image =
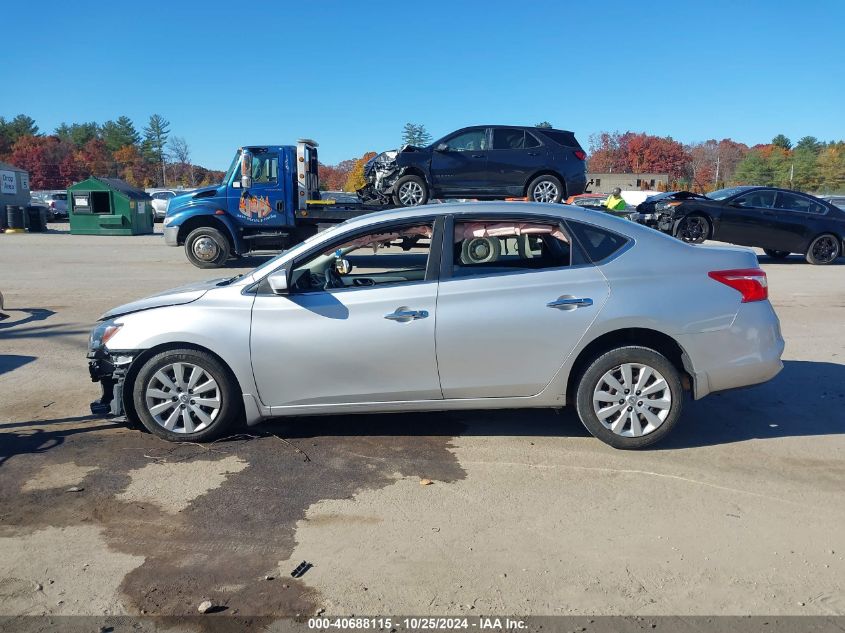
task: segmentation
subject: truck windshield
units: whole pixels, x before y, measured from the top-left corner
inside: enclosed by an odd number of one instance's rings
[[[232,174],[236,168],[240,163],[240,151],[236,152],[236,153],[230,166],[227,170],[221,184],[226,185],[231,180]]]

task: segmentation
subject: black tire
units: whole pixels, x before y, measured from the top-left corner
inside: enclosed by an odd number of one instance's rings
[[[784,251],[769,249],[763,249],[765,254],[769,257],[773,259],[785,259],[790,255],[790,251]]]
[[[828,233],[817,236],[810,244],[804,257],[808,263],[815,265],[827,265],[833,263],[842,253],[842,242],[840,238],[833,234]]]
[[[649,348],[637,346],[624,346],[609,351],[595,358],[586,368],[579,378],[576,387],[576,406],[579,417],[584,425],[591,434],[616,449],[640,449],[658,442],[670,432],[679,419],[683,406],[683,391],[679,370],[663,355]],[[671,397],[667,416],[653,430],[637,437],[618,434],[605,426],[594,409],[594,392],[602,386],[606,374],[627,363],[632,363],[646,366],[662,375]],[[644,409],[653,416],[658,409],[638,404],[648,400],[653,395],[665,394],[665,388],[656,394],[639,394],[634,390],[637,380],[643,374],[638,372],[635,378],[632,371],[631,393],[627,394],[620,392],[614,394],[613,406],[622,405],[618,411],[621,418],[626,418],[633,409],[637,416],[638,424],[646,419]],[[631,433],[633,424],[629,419],[619,429],[620,433]],[[658,384],[653,375],[646,380],[647,388]],[[615,400],[617,394],[624,404]],[[647,420],[645,430],[650,426]],[[601,393],[611,393],[603,389]],[[618,381],[623,384],[624,378]]]
[[[217,268],[225,265],[230,256],[231,248],[228,240],[221,231],[211,227],[200,227],[190,232],[185,241],[185,249],[188,260],[195,266],[201,268]]]
[[[201,442],[216,438],[233,429],[241,421],[243,406],[240,390],[231,372],[213,356],[206,352],[190,349],[174,349],[159,353],[147,360],[139,370],[132,386],[132,402],[134,410],[144,427],[152,433],[168,441],[181,442]],[[193,367],[198,367],[217,384],[211,393],[219,402],[219,407],[211,422],[199,430],[191,432],[185,424],[182,411],[186,410],[193,424],[201,425],[202,421],[191,412],[195,401],[190,397],[208,397],[209,391],[198,393],[185,389],[178,393],[179,403],[184,394],[188,400],[163,411],[161,418],[175,411],[177,416],[174,430],[169,430],[156,421],[147,400],[147,389],[163,384],[155,376],[162,368],[171,381],[177,384],[168,371],[175,362],[183,364],[183,386],[187,386]],[[153,408],[167,403],[167,399],[155,398]],[[205,414],[209,418],[211,413],[206,407]]]
[[[557,177],[550,175],[540,175],[531,181],[526,191],[527,199],[532,202],[559,203],[564,196],[565,192],[564,188],[561,182]]]
[[[419,206],[427,203],[429,196],[428,188],[425,182],[421,177],[414,175],[408,175],[401,178],[395,183],[394,188],[393,201],[396,206],[403,207]]]
[[[712,236],[712,226],[708,218],[700,214],[691,214],[682,218],[675,227],[674,236],[679,239],[687,243],[696,244],[702,243]]]

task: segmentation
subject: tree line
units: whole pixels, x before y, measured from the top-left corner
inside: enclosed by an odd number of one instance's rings
[[[190,146],[183,137],[171,135],[169,120],[158,114],[151,115],[146,125],[139,132],[129,117],[123,116],[104,122],[62,123],[50,134],[43,134],[33,118],[20,114],[9,120],[0,116],[0,161],[6,162],[29,172],[31,190],[61,189],[90,176],[118,177],[139,188],[173,186],[196,186],[220,182],[224,172],[196,165],[191,161]]]
[[[794,144],[783,134],[776,135],[770,143],[749,146],[727,138],[720,140],[713,139],[684,145],[668,137],[662,137],[628,131],[624,133],[604,132],[591,137],[588,170],[594,173],[618,172],[633,173],[668,173],[670,179],[669,188],[705,192],[732,185],[751,185],[774,186],[818,193],[835,193],[845,191],[845,141],[823,142],[812,136],[805,136]]]

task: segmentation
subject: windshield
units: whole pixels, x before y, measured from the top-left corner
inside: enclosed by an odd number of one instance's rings
[[[706,194],[707,197],[713,200],[723,200],[753,187],[749,186],[737,186],[739,187],[734,187],[717,190]]]
[[[230,166],[227,170],[221,184],[226,185],[228,184],[231,178],[232,174],[240,162],[240,151],[236,152],[236,153]]]
[[[347,220],[311,236],[302,242],[291,247],[285,250],[253,270],[248,274],[259,276],[265,272],[271,270],[276,267],[277,262],[293,250],[310,244],[318,239],[322,239],[331,235],[343,229],[351,220]]]

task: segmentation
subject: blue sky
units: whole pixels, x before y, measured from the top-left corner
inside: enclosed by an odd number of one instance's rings
[[[806,134],[825,140],[845,138],[845,4],[844,0],[651,2],[609,1],[600,2],[392,1],[157,2],[9,1],[2,11],[3,80],[0,84],[0,115],[8,118],[23,111],[36,119],[42,131],[50,132],[60,123],[131,117],[139,130],[152,112],[169,119],[173,134],[187,138],[196,163],[224,170],[237,146],[254,143],[288,143],[304,135],[320,141],[322,161],[332,163],[365,152],[398,146],[404,122],[424,123],[435,138],[460,126],[482,123],[532,124],[544,120],[575,132],[585,147],[591,134],[604,130],[631,130],[671,136],[684,142],[726,137],[751,144],[768,141],[779,132],[795,140]]]

